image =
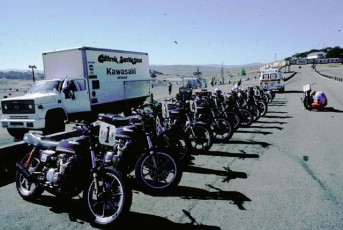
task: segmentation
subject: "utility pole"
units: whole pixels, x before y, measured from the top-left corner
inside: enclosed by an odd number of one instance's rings
[[[224,66],[222,61],[221,75],[222,80],[222,84],[224,84]]]
[[[34,65],[29,65],[29,68],[33,69],[32,70],[32,74],[33,82],[35,82],[34,69],[38,68]]]

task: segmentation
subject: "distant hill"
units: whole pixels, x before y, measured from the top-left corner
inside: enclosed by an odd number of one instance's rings
[[[1,71],[0,72],[0,79],[15,79],[28,80],[32,80],[33,76],[31,71],[23,70],[3,70]],[[36,72],[35,73],[35,80],[38,80],[43,79],[44,75],[40,72],[38,71]]]
[[[163,73],[163,75],[185,76],[189,77],[193,75],[193,72],[196,72],[199,67],[199,72],[201,72],[203,76],[209,76],[220,75],[221,73],[222,65],[217,64],[213,64],[211,65],[150,65],[150,69]],[[264,64],[257,63],[253,63],[255,64],[239,65],[225,65],[223,66],[225,74],[230,73],[234,75],[236,75],[241,72],[242,68],[244,68],[247,72],[258,69]]]

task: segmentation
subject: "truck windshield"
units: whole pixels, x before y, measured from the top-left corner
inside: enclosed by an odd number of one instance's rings
[[[49,93],[55,91],[53,90],[58,90],[59,82],[60,81],[38,81],[32,86],[28,92],[28,94],[41,93]]]

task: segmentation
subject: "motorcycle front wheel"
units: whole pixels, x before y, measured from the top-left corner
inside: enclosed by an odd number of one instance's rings
[[[268,110],[268,106],[266,102],[261,100],[259,100],[258,102],[257,100],[257,105],[260,110],[262,118],[264,116],[265,116]]]
[[[312,110],[311,104],[310,100],[306,97],[304,97],[303,100],[303,104],[305,109],[310,110]]]
[[[199,125],[193,125],[195,126],[191,126],[187,127],[185,131],[188,137],[192,151],[203,151],[207,152],[212,147],[213,143],[212,134],[210,130],[203,126]]]
[[[244,127],[249,127],[253,122],[253,117],[251,113],[246,109],[242,108],[239,109],[239,110],[241,117],[241,126]]]
[[[98,225],[105,225],[118,223],[128,212],[131,206],[132,202],[132,190],[123,176],[121,172],[113,168],[108,167],[104,169],[104,171],[98,173],[98,179],[96,183],[93,179],[91,182],[86,193],[88,209],[92,218],[94,223]]]
[[[237,130],[239,128],[241,121],[241,120],[238,114],[234,112],[226,112],[229,118],[229,120],[231,123],[234,130]]]
[[[213,120],[210,123],[210,130],[212,131],[214,139],[224,141],[229,140],[232,136],[234,131],[229,121],[225,120],[227,119],[217,118],[219,119]]]
[[[187,136],[183,133],[174,132],[166,131],[166,132],[159,136],[158,140],[157,141],[157,145],[160,150],[170,153],[173,153],[175,157],[181,161],[186,161],[188,158],[190,154],[190,144]]]
[[[260,110],[257,106],[253,105],[248,105],[247,108],[249,110],[253,117],[253,121],[257,121],[260,118],[261,114]]]
[[[139,159],[136,164],[135,171],[135,176],[139,185],[143,188],[142,189],[149,193],[156,193],[169,191],[175,188],[179,183],[183,174],[179,162],[172,155],[162,152],[155,152],[153,153],[147,153],[142,155]]]

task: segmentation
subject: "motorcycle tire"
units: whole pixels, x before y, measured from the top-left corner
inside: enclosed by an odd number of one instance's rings
[[[216,140],[225,141],[229,140],[232,136],[234,132],[234,131],[229,121],[225,120],[227,119],[217,118],[219,119],[213,120],[210,123],[210,130],[212,131],[214,139]]]
[[[157,140],[157,145],[159,150],[174,154],[175,157],[181,161],[185,160],[189,157],[190,153],[190,147],[191,149],[190,143],[186,134],[182,133],[179,133],[167,131],[166,132],[160,135]]]
[[[17,191],[21,197],[25,200],[32,201],[38,198],[44,191],[44,189],[34,183],[29,181],[19,170],[17,170],[15,179],[16,183],[16,187]],[[39,167],[40,160],[36,157],[34,156],[28,169],[27,170],[31,173],[35,172],[36,169],[38,165]],[[30,154],[28,154],[22,159],[21,163],[24,164],[29,157]]]
[[[197,125],[189,127],[186,130],[186,134],[190,143],[191,150],[197,152],[201,151],[202,152],[207,152],[212,147],[213,143],[213,137],[211,131],[207,128],[201,125]]]
[[[253,121],[257,121],[260,117],[261,114],[259,108],[257,106],[253,105],[248,105],[247,108],[253,116]]]
[[[229,118],[229,122],[230,121],[232,126],[234,130],[237,130],[239,128],[241,121],[241,120],[238,114],[234,112],[226,112]]]
[[[261,100],[259,100],[258,102],[257,100],[257,105],[260,110],[261,115],[262,117],[265,116],[268,110],[268,106],[266,102]]]
[[[308,110],[312,110],[311,102],[310,102],[308,98],[305,97],[303,100],[303,104],[304,108]]]
[[[183,172],[182,172],[180,163],[170,154],[163,152],[159,152],[149,153],[143,154],[138,160],[136,164],[135,171],[135,176],[137,180],[138,184],[142,189],[144,191],[150,194],[154,194],[163,193],[175,189],[178,185],[181,180]]]
[[[100,171],[97,176],[98,178],[98,185],[96,185],[94,180],[91,181],[86,192],[86,199],[88,210],[93,221],[95,225],[103,226],[117,223],[129,212],[132,202],[132,190],[128,183],[121,172],[112,167],[107,167]]]
[[[240,108],[239,111],[240,111],[241,119],[241,127],[247,127],[251,126],[251,125],[253,122],[253,117],[251,113],[246,109],[242,108]]]

